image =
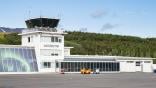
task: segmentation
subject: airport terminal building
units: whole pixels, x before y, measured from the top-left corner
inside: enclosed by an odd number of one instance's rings
[[[27,27],[29,27],[25,30],[23,30],[21,34],[18,34],[22,36],[22,45],[0,45],[0,73],[38,73],[55,72],[59,72],[63,69],[65,73],[80,73],[81,68],[87,68],[92,70],[99,69],[101,73],[128,72],[153,72],[153,60],[151,60],[156,58],[152,58],[134,57],[114,56],[84,55],[71,55],[70,53],[70,49],[75,47],[64,47],[64,34],[68,34],[63,31],[56,28],[59,22],[59,19],[39,18],[35,18],[37,19],[31,19],[26,21]]]

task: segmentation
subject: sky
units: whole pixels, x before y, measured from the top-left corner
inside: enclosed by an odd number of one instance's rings
[[[111,34],[126,35],[142,37],[144,38],[149,37],[156,37],[156,0],[0,0],[0,26],[2,27],[19,28],[26,28],[25,22],[24,21],[31,18],[44,17],[55,18],[59,18],[60,22],[58,28],[63,28],[64,30],[77,31],[93,32],[107,34]]]

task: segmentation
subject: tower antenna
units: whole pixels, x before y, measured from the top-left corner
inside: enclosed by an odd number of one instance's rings
[[[41,27],[43,27],[42,18],[42,11],[40,9],[40,15]]]
[[[42,11],[40,9],[40,18],[44,17],[42,15]]]
[[[28,14],[29,23],[31,23],[30,19],[32,18],[30,18],[31,12],[29,9]],[[30,24],[30,26],[31,26],[31,25]]]
[[[28,14],[29,17],[28,17],[30,20],[31,11],[29,9]]]

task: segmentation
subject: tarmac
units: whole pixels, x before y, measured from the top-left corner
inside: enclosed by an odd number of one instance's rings
[[[0,88],[156,88],[156,74],[152,73],[114,73],[96,74],[84,74],[86,75],[78,74],[59,74],[49,73],[47,74],[16,74],[0,75]]]

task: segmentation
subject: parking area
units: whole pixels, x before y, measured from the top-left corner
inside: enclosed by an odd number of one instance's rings
[[[49,73],[47,74],[29,74],[7,75],[0,75],[0,88],[155,88],[156,86],[156,74],[152,73],[114,73],[96,74],[84,74],[86,75],[78,74],[59,74]]]

